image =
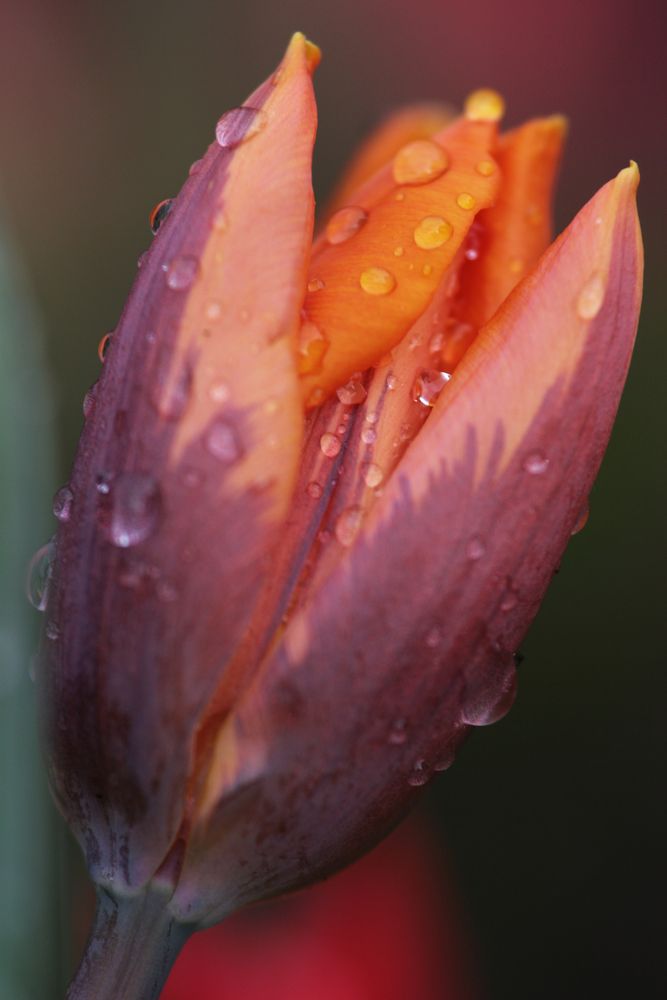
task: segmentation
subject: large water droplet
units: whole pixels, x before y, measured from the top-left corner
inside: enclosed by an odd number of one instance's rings
[[[361,273],[359,281],[362,289],[367,293],[371,295],[380,296],[386,295],[392,292],[396,285],[396,278],[387,270],[380,267],[369,267]]]
[[[434,369],[429,369],[422,372],[418,375],[413,387],[413,396],[414,400],[423,406],[429,408],[433,407],[443,388],[451,378],[451,374],[446,371],[442,371]]]
[[[256,135],[264,126],[266,122],[265,113],[258,109],[246,106],[241,106],[228,111],[218,120],[215,131],[216,140],[221,147],[227,149],[232,149]]]
[[[367,392],[359,378],[352,377],[347,383],[336,390],[336,394],[340,402],[346,405],[356,405],[362,403],[367,396]]]
[[[356,206],[349,206],[341,209],[334,214],[327,224],[325,232],[328,243],[335,245],[344,243],[356,234],[361,229],[368,219],[368,214],[363,208]]]
[[[337,456],[341,449],[341,441],[336,435],[326,431],[320,438],[320,449],[325,456],[329,458],[333,458]]]
[[[228,421],[224,419],[218,419],[212,423],[205,436],[205,445],[209,453],[220,462],[226,465],[230,465],[242,458],[243,450],[236,428]]]
[[[441,246],[451,238],[453,231],[452,225],[440,216],[427,216],[421,220],[414,230],[413,234],[414,242],[422,249],[428,250],[435,249]]]
[[[68,485],[64,485],[54,494],[52,510],[54,515],[60,522],[67,522],[70,517],[73,500],[73,493]]]
[[[491,656],[491,661],[485,671],[482,667],[479,675],[468,685],[464,694],[461,711],[461,721],[466,724],[476,726],[489,725],[503,717],[510,709],[515,699],[517,681],[514,657],[505,651],[496,650]]]
[[[175,258],[167,265],[162,265],[165,271],[167,287],[175,291],[183,291],[188,289],[193,283],[198,273],[199,265],[197,258],[191,255],[183,255]]]
[[[154,478],[147,474],[135,472],[122,472],[113,480],[107,504],[102,510],[102,520],[106,527],[109,540],[117,547],[128,548],[143,542],[153,534],[161,518],[163,502],[160,487]]]
[[[576,303],[576,309],[580,318],[585,319],[592,319],[598,314],[603,304],[605,292],[605,287],[603,279],[600,274],[595,273],[588,280],[579,293]]]
[[[549,459],[540,452],[536,451],[529,454],[525,459],[523,463],[523,469],[531,475],[541,475],[546,471],[549,465]]]
[[[431,140],[417,140],[404,145],[395,156],[393,164],[393,172],[394,180],[399,184],[410,184],[414,185],[427,183],[440,176],[447,168],[449,161],[447,154],[443,148]]]
[[[26,595],[31,604],[39,611],[44,612],[47,608],[49,587],[52,575],[56,551],[55,537],[53,537],[34,554],[29,564],[26,579]]]
[[[353,542],[361,526],[363,515],[363,511],[361,507],[357,506],[352,506],[341,512],[336,522],[335,529],[335,535],[340,544],[346,547],[350,546]]]

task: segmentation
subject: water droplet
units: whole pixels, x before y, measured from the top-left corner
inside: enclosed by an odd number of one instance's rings
[[[158,374],[157,380],[152,386],[149,397],[152,404],[160,416],[166,420],[177,420],[182,416],[190,399],[192,387],[193,374],[190,366],[186,364],[171,379],[168,372],[163,371]]]
[[[501,95],[495,90],[488,88],[481,88],[471,93],[467,98],[464,105],[465,115],[470,121],[498,121],[503,117],[505,110],[505,102]]]
[[[223,464],[230,465],[242,457],[243,450],[234,426],[226,420],[218,419],[211,424],[205,436],[205,447],[211,455]]]
[[[476,170],[481,176],[488,177],[494,174],[497,167],[493,161],[487,159],[478,162],[476,165]]]
[[[419,787],[424,785],[428,782],[430,775],[429,769],[426,760],[422,758],[417,760],[408,778],[408,784],[413,787]]]
[[[341,441],[336,435],[326,431],[320,438],[320,449],[325,456],[329,458],[333,458],[338,455],[341,449]]]
[[[523,462],[523,469],[531,475],[541,475],[547,470],[549,463],[549,459],[540,452],[536,451],[529,454]]]
[[[375,463],[369,463],[364,470],[364,481],[367,487],[374,489],[379,486],[383,479],[383,472],[380,466]]]
[[[311,498],[316,499],[320,499],[323,493],[323,488],[318,482],[312,481],[307,485],[306,491]]]
[[[468,211],[474,209],[476,202],[475,198],[469,193],[463,192],[458,195],[456,201],[460,208]]]
[[[357,405],[363,402],[368,393],[359,379],[351,378],[347,383],[336,390],[336,394],[340,402],[346,405]]]
[[[56,551],[55,537],[53,537],[34,554],[28,566],[26,580],[26,595],[31,604],[39,611],[44,612],[47,608],[49,587],[52,575]]]
[[[170,212],[173,204],[173,199],[165,199],[158,203],[151,212],[149,218],[149,223],[152,233],[155,235],[158,231]]]
[[[45,630],[45,635],[50,641],[54,641],[58,639],[60,635],[60,629],[55,621],[52,620],[47,623]]]
[[[405,718],[397,718],[391,725],[388,737],[389,744],[396,746],[404,745],[407,739],[407,722]]]
[[[84,396],[82,405],[84,418],[87,419],[91,416],[94,409],[96,396],[98,389],[98,383],[96,382],[88,389]]]
[[[350,546],[354,540],[361,526],[363,515],[363,511],[361,507],[357,506],[352,506],[341,512],[337,519],[335,527],[335,535],[340,544],[346,547]]]
[[[301,325],[299,336],[299,347],[298,370],[300,374],[307,374],[315,371],[321,366],[322,360],[329,347],[329,342],[317,325],[307,318]]]
[[[590,277],[579,293],[576,303],[576,311],[580,318],[585,319],[592,319],[598,314],[603,304],[605,292],[605,286],[601,275],[596,273]]]
[[[403,256],[404,252],[404,248],[402,246],[398,246],[394,249],[393,253],[395,257],[399,257]]]
[[[313,278],[308,281],[307,288],[308,292],[313,293],[322,290],[325,286],[325,282],[318,278]]]
[[[414,185],[427,183],[442,175],[449,165],[449,159],[444,149],[436,143],[430,140],[417,140],[404,145],[395,156],[393,164],[393,178],[399,184],[410,184]]]
[[[433,407],[443,388],[451,378],[451,373],[434,369],[428,369],[420,373],[416,379],[413,388],[413,396],[414,400],[423,406],[429,408]]]
[[[590,512],[588,504],[586,503],[580,512],[571,532],[572,536],[578,533],[584,528],[588,521]]]
[[[385,382],[387,390],[392,391],[396,389],[398,382],[397,377],[391,372],[387,377]]]
[[[121,548],[129,548],[146,540],[155,531],[162,512],[162,495],[156,480],[150,475],[134,472],[122,472],[114,479],[110,495],[109,510],[103,509],[103,519],[109,539],[113,544]]]
[[[482,558],[483,558],[486,553],[486,545],[479,535],[475,535],[470,538],[466,547],[466,556],[471,561],[477,561]]]
[[[453,231],[452,225],[443,218],[439,216],[429,216],[422,219],[414,230],[413,236],[415,242],[420,248],[428,250],[438,248],[451,238]]]
[[[230,392],[229,387],[225,382],[217,381],[212,383],[208,390],[209,397],[215,402],[220,403],[224,403],[228,401],[230,397]]]
[[[436,625],[431,628],[427,634],[424,641],[427,647],[432,649],[437,647],[442,642],[442,631],[440,627]]]
[[[107,473],[99,473],[96,478],[96,491],[101,495],[105,496],[109,494],[111,489],[111,476]]]
[[[174,291],[183,291],[188,289],[193,283],[198,273],[199,265],[197,258],[190,255],[185,255],[174,258],[165,268],[167,286]]]
[[[461,721],[466,724],[474,726],[485,726],[497,721],[507,713],[515,700],[517,680],[514,657],[504,652],[497,652],[493,663],[466,690],[462,704]]]
[[[511,588],[511,584],[503,596],[499,605],[500,611],[507,612],[513,609],[518,604],[518,597],[515,591]]]
[[[215,320],[219,318],[222,312],[222,307],[219,301],[212,301],[207,304],[205,311],[205,316],[207,320]]]
[[[372,427],[364,427],[361,432],[360,436],[361,440],[364,444],[371,445],[375,443],[377,438],[377,434],[376,430]]]
[[[329,243],[335,245],[344,243],[356,234],[364,225],[368,218],[368,214],[363,208],[356,206],[349,206],[341,209],[334,214],[326,225],[325,235]]]
[[[242,106],[228,111],[218,120],[215,131],[216,140],[221,147],[227,149],[232,149],[256,135],[264,126],[266,122],[266,115],[261,110],[246,106]]]
[[[473,222],[467,235],[464,247],[464,256],[467,261],[476,261],[479,257],[481,249],[481,237],[482,231],[481,227],[477,222]]]
[[[380,267],[369,267],[361,273],[359,281],[362,289],[369,294],[379,296],[387,295],[393,291],[396,285],[395,277],[391,273],[385,269]]]
[[[68,485],[63,485],[55,494],[53,500],[53,515],[61,522],[67,522],[70,517],[73,500],[73,493]]]
[[[112,337],[112,333],[105,333],[98,343],[97,351],[100,362],[104,362]]]

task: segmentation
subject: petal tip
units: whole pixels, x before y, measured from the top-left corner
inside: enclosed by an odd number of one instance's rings
[[[303,32],[297,31],[292,36],[289,43],[286,54],[286,59],[298,54],[304,58],[309,72],[313,74],[317,68],[321,60],[321,51],[319,47],[307,38]]]

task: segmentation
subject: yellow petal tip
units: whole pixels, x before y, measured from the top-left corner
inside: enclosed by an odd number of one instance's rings
[[[312,74],[318,66],[321,60],[321,51],[319,47],[305,36],[305,34],[299,31],[293,34],[287,50],[287,57],[296,52],[303,53],[309,72]]]
[[[499,92],[491,88],[480,88],[469,94],[464,103],[465,116],[472,121],[484,121],[497,122],[503,118],[505,111],[505,100]]]

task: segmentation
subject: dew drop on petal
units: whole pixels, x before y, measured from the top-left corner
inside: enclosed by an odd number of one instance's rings
[[[456,200],[459,207],[465,210],[470,210],[474,209],[476,202],[475,198],[471,194],[464,192],[458,195]]]
[[[429,408],[433,407],[442,390],[451,378],[451,373],[434,369],[429,369],[421,372],[417,377],[413,387],[413,399],[425,407]]]
[[[215,131],[216,141],[223,149],[232,149],[256,135],[264,126],[266,122],[266,115],[261,110],[245,106],[241,106],[227,111],[217,122]]]
[[[363,515],[363,511],[361,507],[357,506],[352,506],[341,512],[337,519],[335,527],[335,534],[337,539],[340,544],[346,547],[350,546],[354,540],[361,526]]]
[[[352,377],[347,383],[336,390],[336,394],[340,402],[346,405],[357,405],[363,402],[367,396],[367,392],[361,381],[357,378]]]
[[[377,488],[381,483],[384,475],[381,467],[375,463],[370,463],[365,466],[363,471],[364,481],[367,487],[373,489]]]
[[[483,558],[486,553],[486,545],[480,536],[474,535],[469,540],[466,547],[466,556],[471,561],[477,561],[482,558]]]
[[[152,386],[149,397],[152,404],[160,416],[167,420],[176,420],[181,417],[187,406],[191,396],[193,376],[192,369],[186,363],[174,377],[163,376]]]
[[[364,225],[368,218],[368,213],[362,208],[358,206],[348,206],[341,209],[334,214],[326,225],[325,233],[327,241],[334,246],[345,242],[354,236]]]
[[[326,431],[320,438],[320,448],[323,454],[329,458],[333,458],[337,456],[341,449],[341,440],[334,434]]]
[[[319,499],[323,495],[323,489],[319,482],[314,481],[310,481],[307,486],[306,491],[309,496],[314,499]]]
[[[428,781],[430,776],[430,772],[426,761],[422,758],[416,761],[410,774],[408,777],[408,784],[413,787],[419,787],[425,785]]]
[[[213,458],[225,465],[231,465],[242,457],[243,451],[236,429],[229,421],[221,418],[214,421],[208,429],[205,435],[204,441],[206,449]]]
[[[471,93],[466,99],[464,106],[464,111],[467,118],[472,121],[498,121],[503,117],[505,110],[505,103],[503,97],[495,90],[488,88],[481,88]]]
[[[177,291],[183,291],[188,289],[193,283],[197,275],[199,268],[199,264],[197,258],[191,255],[183,255],[175,258],[167,265],[165,270],[167,286],[172,290]]]
[[[397,377],[393,373],[389,373],[386,378],[386,382],[385,382],[387,390],[392,391],[396,389],[398,382]]]
[[[574,535],[580,532],[584,528],[588,521],[590,512],[588,504],[585,504],[578,516],[577,520],[573,526],[571,534]]]
[[[98,343],[97,352],[100,362],[104,362],[112,337],[112,333],[105,333]]]
[[[377,433],[374,428],[369,426],[362,429],[360,436],[362,442],[367,445],[371,445],[375,443],[377,438]]]
[[[301,375],[314,372],[321,366],[323,358],[329,347],[329,342],[317,325],[310,320],[306,319],[301,326],[299,334],[299,342],[298,371]]]
[[[413,233],[413,237],[416,244],[422,249],[428,250],[437,248],[441,246],[451,238],[453,231],[452,225],[440,216],[427,216],[420,221]]]
[[[603,304],[605,292],[605,286],[601,275],[596,273],[590,277],[579,293],[576,303],[576,310],[579,317],[586,320],[594,318],[599,312]]]
[[[390,728],[388,739],[388,741],[391,745],[398,746],[404,745],[407,739],[408,734],[407,727],[407,723],[406,719],[401,717],[394,720]]]
[[[515,700],[517,680],[514,657],[506,653],[499,653],[496,660],[485,673],[481,679],[477,679],[473,685],[467,689],[464,695],[461,711],[461,722],[474,726],[485,726],[497,721],[507,713]]]
[[[442,175],[448,166],[449,160],[446,152],[441,146],[430,140],[417,140],[407,144],[400,149],[393,160],[393,178],[399,184],[410,184],[414,185],[427,183]]]
[[[53,513],[57,520],[61,522],[67,522],[70,517],[73,500],[74,499],[72,489],[67,485],[63,485],[55,494],[53,500]]]
[[[149,218],[149,224],[152,232],[155,236],[170,212],[173,204],[173,199],[164,199],[155,206],[151,212]]]
[[[546,471],[549,465],[549,459],[540,452],[536,451],[529,454],[525,459],[523,463],[523,469],[528,473],[532,475],[541,475]]]
[[[105,496],[109,494],[111,489],[111,476],[107,473],[99,473],[96,478],[96,490],[100,495]]]
[[[55,536],[39,548],[30,561],[27,571],[26,580],[26,595],[33,607],[42,612],[47,608],[49,587],[51,579],[56,552]]]
[[[307,288],[308,292],[313,293],[321,290],[326,286],[323,280],[319,278],[313,278],[308,281]]]
[[[362,272],[359,279],[360,285],[363,290],[370,295],[381,296],[386,295],[392,292],[396,285],[396,278],[387,270],[380,267],[369,267]]]
[[[162,494],[157,481],[150,475],[134,472],[122,472],[114,479],[110,495],[109,510],[103,509],[103,522],[106,527],[109,540],[117,547],[128,548],[143,542],[152,535],[156,528],[162,513]]]
[[[476,165],[477,172],[482,176],[486,177],[491,176],[495,173],[496,167],[495,163],[490,160],[481,160]]]

